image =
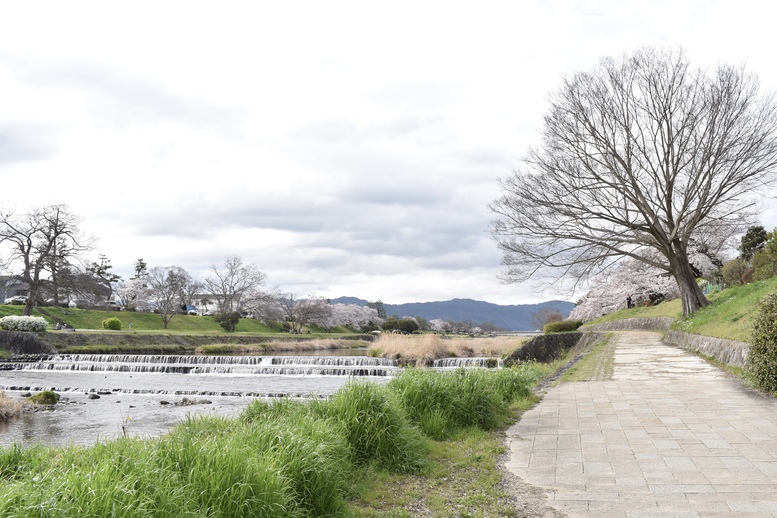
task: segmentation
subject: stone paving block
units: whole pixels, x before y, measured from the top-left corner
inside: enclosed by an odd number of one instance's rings
[[[530,484],[551,488],[565,488],[549,496],[551,504],[572,517],[631,517],[635,518],[681,516],[777,516],[773,500],[777,500],[777,401],[752,393],[696,356],[661,344],[656,333],[637,332],[616,334],[614,379],[605,382],[563,383],[555,387],[507,433],[528,440],[512,439],[509,468]]]

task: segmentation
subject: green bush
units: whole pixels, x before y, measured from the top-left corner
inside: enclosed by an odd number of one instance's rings
[[[54,392],[49,390],[45,390],[37,394],[27,397],[26,400],[27,401],[34,404],[45,405],[52,405],[56,404],[59,399],[59,395]]]
[[[411,334],[419,329],[418,322],[412,318],[404,318],[400,319],[395,317],[390,317],[382,324],[381,328],[388,331],[393,330],[408,334]]]
[[[543,328],[543,333],[545,334],[566,332],[575,331],[584,323],[579,320],[563,320],[547,323]]]
[[[766,296],[761,302],[754,319],[749,351],[745,368],[747,373],[757,387],[772,392],[777,392],[777,293]]]
[[[227,332],[234,332],[238,322],[240,318],[240,313],[236,312],[230,312],[226,313],[219,313],[213,316],[214,320]]]
[[[112,330],[121,330],[121,322],[117,317],[112,317],[102,321],[102,325],[103,329]]]

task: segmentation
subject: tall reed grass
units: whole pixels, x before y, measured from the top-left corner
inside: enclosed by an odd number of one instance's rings
[[[516,368],[491,371],[479,369],[459,369],[453,372],[441,373],[420,369],[407,370],[392,380],[388,386],[399,398],[409,417],[428,437],[438,440],[448,439],[454,432],[463,428],[476,427],[485,430],[492,430],[505,423],[509,415],[510,404],[520,398],[529,398],[530,388],[541,375],[541,370],[529,363]]]
[[[210,417],[189,418],[159,439],[121,438],[86,448],[0,447],[0,517],[50,516],[55,517],[279,517],[348,516],[348,503],[364,469],[410,474],[422,468],[430,438],[443,438],[462,426],[493,429],[505,420],[510,402],[529,394],[529,388],[539,375],[530,365],[518,369],[457,371],[444,373],[411,369],[386,385],[353,381],[328,400],[253,402],[238,419]]]
[[[6,395],[4,391],[0,390],[0,421],[17,416],[22,413],[24,406],[22,402],[14,400]]]
[[[512,336],[481,337],[455,336],[446,337],[434,334],[408,335],[384,333],[369,346],[370,353],[381,357],[410,360],[419,366],[427,365],[436,359],[450,357],[503,356],[513,351],[521,345],[525,338]]]

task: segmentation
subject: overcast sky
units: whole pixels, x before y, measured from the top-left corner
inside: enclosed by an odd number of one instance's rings
[[[128,278],[138,257],[152,266],[181,265],[197,278],[232,253],[257,266],[269,276],[267,284],[298,295],[349,296],[394,303],[470,298],[502,304],[523,304],[566,297],[526,285],[502,285],[498,280],[500,254],[486,229],[492,217],[486,206],[501,194],[496,179],[508,176],[537,137],[548,94],[559,88],[562,75],[593,68],[602,56],[619,55],[645,45],[683,47],[695,65],[741,64],[760,77],[764,90],[777,90],[774,26],[777,4],[765,1],[569,1],[383,2],[311,1],[187,2],[0,2],[0,187],[3,202],[23,211],[44,203],[66,203],[83,219],[82,230],[100,238],[94,254],[106,253],[116,272]],[[777,225],[776,211],[767,211],[761,221],[769,231]]]

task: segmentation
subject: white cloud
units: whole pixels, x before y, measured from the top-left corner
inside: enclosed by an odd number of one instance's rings
[[[496,179],[508,175],[537,136],[548,94],[557,88],[562,75],[593,66],[602,56],[622,53],[643,45],[683,45],[696,64],[745,63],[771,89],[777,87],[777,73],[772,66],[771,5],[753,0],[737,2],[641,2],[539,0],[527,2],[488,1],[468,4],[444,2],[232,2],[217,5],[193,2],[135,2],[121,6],[102,2],[10,4],[0,9],[0,86],[5,100],[0,118],[0,178],[5,196],[18,207],[48,202],[66,202],[84,218],[84,229],[101,237],[97,253],[106,253],[118,271],[129,277],[134,261],[142,256],[150,266],[177,264],[199,275],[231,253],[255,264],[285,291],[355,296],[395,303],[466,297],[506,304],[557,298],[560,294],[498,283],[499,253],[485,230],[491,218],[486,205],[499,195]],[[777,226],[774,208],[764,213],[764,227]]]

